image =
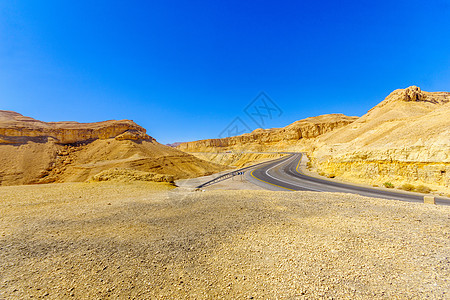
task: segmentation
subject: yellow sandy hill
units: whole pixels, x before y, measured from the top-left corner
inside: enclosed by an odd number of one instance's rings
[[[450,93],[442,92],[426,92],[415,86],[404,89],[395,90],[383,101],[353,123],[318,138],[312,155],[317,167],[323,172],[333,176],[338,176],[351,180],[370,182],[374,184],[387,181],[400,185],[404,183],[428,184],[448,188],[450,184]]]
[[[146,179],[160,181],[169,181],[179,178],[186,178],[207,175],[222,170],[223,166],[210,163],[170,147],[160,144],[154,139],[146,134],[145,129],[129,120],[109,121],[94,123],[60,122],[47,123],[30,118],[14,112],[6,111],[0,111],[0,185],[39,183],[73,181],[84,181],[89,179],[108,180],[117,177],[123,179]],[[104,176],[98,176],[102,171]]]

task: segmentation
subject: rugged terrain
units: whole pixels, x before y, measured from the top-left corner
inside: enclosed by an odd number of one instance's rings
[[[304,192],[235,191],[181,192],[161,183],[71,183],[0,187],[0,299],[21,299],[30,297],[56,299],[72,297],[78,299],[109,298],[208,299],[212,298],[263,299],[448,299],[450,288],[449,207],[408,203],[368,198],[354,195]]]
[[[329,176],[336,176],[348,180],[378,184],[389,182],[396,186],[401,186],[406,183],[416,185],[424,185],[450,194],[450,93],[442,92],[423,92],[420,88],[413,86],[406,89],[400,89],[393,92],[383,101],[372,109],[366,114],[351,124],[319,137],[310,152],[315,165],[319,170]]]
[[[186,178],[207,175],[224,169],[224,167],[202,160],[173,148],[160,144],[146,133],[145,129],[129,120],[99,122],[95,123],[60,122],[43,122],[8,111],[0,111],[0,185],[6,185],[73,181],[98,180],[132,180],[136,179],[160,181],[171,181],[178,178]]]
[[[424,191],[433,190],[450,196],[450,92],[426,92],[415,86],[393,91],[386,99],[359,118],[335,114],[309,118],[298,121],[284,128],[266,129],[258,129],[250,133],[228,138],[204,140],[179,144],[178,148],[184,151],[195,152],[197,156],[217,162],[224,161],[242,165],[244,161],[243,157],[238,157],[237,152],[260,151],[305,151],[310,156],[314,170],[328,177],[335,177],[349,181],[409,189]],[[220,156],[217,152],[229,152]],[[209,154],[197,154],[201,152]]]

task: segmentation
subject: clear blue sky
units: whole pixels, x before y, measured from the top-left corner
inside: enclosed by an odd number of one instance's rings
[[[379,102],[394,89],[415,85],[430,91],[450,91],[450,2],[445,0],[411,1],[246,1],[225,0],[153,1],[79,1],[13,0],[0,2],[0,109],[11,110],[45,121],[71,120],[89,122],[110,119],[131,119],[146,128],[148,133],[163,143],[216,137],[235,117],[240,116],[253,130],[257,127],[246,118],[243,108],[264,90],[282,110],[282,115],[267,122],[266,127],[280,127],[302,118],[328,113],[341,113],[360,116]]]

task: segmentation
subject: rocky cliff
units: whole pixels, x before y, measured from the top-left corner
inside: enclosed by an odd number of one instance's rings
[[[0,143],[7,144],[25,143],[29,141],[42,142],[46,142],[52,139],[55,143],[64,144],[69,144],[73,143],[118,137],[120,139],[149,140],[149,141],[154,139],[147,135],[145,129],[130,120],[123,120],[117,121],[113,120],[93,123],[63,122],[44,122],[10,111],[0,111]]]
[[[209,139],[183,143],[177,146],[178,149],[189,152],[221,152],[231,150],[261,151],[276,150],[284,150],[298,146],[301,140],[309,140],[326,133],[354,122],[358,117],[349,117],[342,114],[329,114],[316,117],[313,117],[297,121],[283,128],[261,129],[257,129],[252,132],[237,136],[218,139]]]

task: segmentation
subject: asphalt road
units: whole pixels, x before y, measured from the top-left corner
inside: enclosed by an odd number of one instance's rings
[[[255,168],[247,172],[246,178],[252,182],[260,186],[270,190],[283,191],[307,191],[330,192],[352,193],[372,197],[413,202],[423,202],[423,198],[424,194],[388,190],[383,188],[373,188],[328,180],[309,176],[302,173],[300,166],[302,154],[296,153],[281,159],[276,160]],[[450,205],[450,199],[441,197],[435,197],[436,204],[446,205]]]

